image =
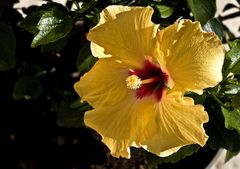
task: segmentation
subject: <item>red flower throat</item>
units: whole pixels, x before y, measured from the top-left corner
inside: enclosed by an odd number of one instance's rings
[[[134,75],[140,78],[142,82],[141,86],[137,89],[136,90],[136,96],[138,99],[142,99],[144,97],[153,95],[156,99],[157,101],[161,101],[163,95],[165,90],[167,89],[167,86],[169,79],[168,75],[164,72],[163,72],[159,66],[160,65],[155,64],[148,60],[145,60],[142,68],[141,69],[129,70],[129,74],[132,75]],[[145,80],[145,84],[144,82]]]

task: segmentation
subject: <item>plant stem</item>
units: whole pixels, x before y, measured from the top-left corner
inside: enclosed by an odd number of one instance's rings
[[[211,93],[208,94],[211,94],[215,101],[220,105],[226,109],[228,109],[228,107],[223,104],[215,94]]]

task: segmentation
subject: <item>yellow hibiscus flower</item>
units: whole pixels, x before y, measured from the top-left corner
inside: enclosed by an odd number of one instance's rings
[[[75,84],[74,88],[81,97],[82,101],[87,101],[94,109],[85,113],[84,120],[85,124],[98,132],[102,136],[102,140],[109,148],[113,156],[130,158],[130,147],[141,147],[159,156],[167,156],[177,151],[180,147],[191,144],[197,144],[204,146],[208,137],[205,132],[202,124],[208,121],[208,116],[202,105],[194,105],[193,99],[184,96],[185,91],[190,91],[201,94],[204,88],[212,87],[219,83],[222,79],[221,71],[224,58],[224,50],[220,41],[214,33],[209,33],[202,31],[200,23],[187,20],[181,20],[160,31],[158,30],[158,26],[150,21],[154,10],[150,7],[141,7],[109,6],[102,11],[99,23],[89,31],[87,38],[91,43],[91,49],[94,56],[100,58],[90,71],[80,78],[80,81]]]

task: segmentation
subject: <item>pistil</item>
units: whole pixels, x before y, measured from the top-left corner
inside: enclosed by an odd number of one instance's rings
[[[129,75],[126,79],[126,84],[127,88],[132,90],[136,90],[136,98],[141,99],[147,96],[153,96],[158,100],[156,101],[160,101],[164,93],[164,92],[168,87],[169,79],[167,74],[161,70],[160,66],[148,60],[145,60],[145,61],[142,68],[138,69],[130,69],[129,71]]]

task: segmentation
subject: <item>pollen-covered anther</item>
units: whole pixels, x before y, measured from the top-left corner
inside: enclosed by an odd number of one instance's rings
[[[129,75],[126,79],[126,84],[128,89],[136,90],[136,89],[140,88],[142,83],[141,79],[137,76],[135,75],[131,75],[130,77]]]

